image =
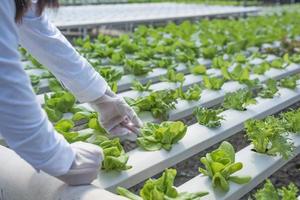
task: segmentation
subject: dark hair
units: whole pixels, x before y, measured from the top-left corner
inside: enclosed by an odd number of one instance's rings
[[[15,0],[16,8],[16,10],[15,21],[19,23],[21,22],[24,15],[30,6],[31,2],[31,0]],[[36,9],[37,15],[41,15],[45,8],[46,7],[56,8],[59,7],[59,3],[58,0],[38,0],[37,5],[37,11]]]

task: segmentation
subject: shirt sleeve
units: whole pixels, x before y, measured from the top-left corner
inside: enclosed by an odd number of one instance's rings
[[[106,82],[94,69],[72,46],[56,27],[51,23],[50,23],[45,13],[41,16],[36,16],[35,7],[36,9],[36,4],[32,2],[32,6],[28,11],[23,19],[23,23],[19,26],[20,36],[20,44],[24,47],[42,64],[48,67],[51,72],[75,95],[80,102],[88,102],[93,101],[101,97],[105,93],[107,86]]]
[[[30,84],[30,81],[23,68],[20,61],[20,56],[18,52],[18,40],[17,27],[14,20],[15,6],[13,1],[3,1],[0,5],[0,94],[0,132],[8,145],[12,149],[21,157],[33,166],[34,168],[42,170],[51,175],[56,176],[64,174],[69,170],[75,156],[73,150],[63,137],[55,131],[52,125],[48,120],[46,115],[39,104]]]

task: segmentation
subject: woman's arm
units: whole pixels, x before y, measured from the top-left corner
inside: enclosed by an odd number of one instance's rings
[[[35,4],[34,2],[24,18],[22,23],[19,27],[21,45],[25,47],[39,62],[48,67],[53,74],[76,96],[79,101],[84,102],[89,102],[97,99],[105,93],[107,86],[106,82],[92,67],[83,57],[78,54],[78,53],[66,39],[56,27],[49,22],[46,15],[36,16],[35,11]]]
[[[22,23],[19,27],[21,44],[36,58],[44,65],[48,67],[51,71],[77,98],[80,102],[93,102],[93,107],[97,112],[101,113],[102,118],[100,121],[106,130],[117,136],[129,134],[134,132],[138,132],[138,129],[142,124],[133,110],[120,98],[111,92],[106,82],[92,67],[72,46],[54,25],[49,22],[46,15],[37,16],[35,11],[36,5],[33,3],[31,8],[23,19]],[[135,127],[134,131],[130,130],[122,124],[125,117],[132,121]],[[114,113],[110,113],[113,109]]]
[[[42,110],[31,87],[29,79],[21,65],[20,58],[18,51],[18,30],[14,21],[15,9],[14,1],[3,1],[0,5],[0,132],[11,149],[17,152],[20,156],[34,167],[42,170],[52,175],[57,176],[67,173],[74,159],[75,153],[63,137],[55,132],[52,125],[49,123],[45,114]]]

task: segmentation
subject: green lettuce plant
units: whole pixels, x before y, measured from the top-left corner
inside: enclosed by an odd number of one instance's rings
[[[300,109],[296,109],[298,110],[292,110],[281,114],[281,117],[283,121],[283,124],[286,130],[287,131],[291,133],[299,135],[300,133]]]
[[[194,111],[193,113],[195,116],[197,120],[200,125],[203,125],[210,128],[215,128],[221,126],[221,120],[224,120],[223,116],[219,115],[223,110],[221,109],[210,109],[201,107],[197,107]]]
[[[263,98],[273,98],[278,91],[277,85],[277,81],[272,79],[269,79],[263,87],[261,91],[259,92],[259,96]]]
[[[61,91],[50,95],[45,94],[44,97],[45,104],[43,106],[47,114],[50,121],[55,122],[59,121],[62,118],[63,114],[64,113],[71,112],[72,109],[76,101],[74,96],[70,93],[65,91]]]
[[[199,159],[204,166],[204,168],[199,167],[199,171],[205,176],[207,176],[211,179],[213,188],[219,188],[225,192],[229,191],[230,187],[229,183],[230,181],[238,184],[246,184],[251,180],[251,176],[234,176],[233,174],[238,171],[242,169],[243,165],[241,162],[235,162],[235,152],[233,147],[229,142],[223,141],[219,148],[211,152],[206,154],[206,156]]]
[[[154,117],[157,118],[162,119],[166,119],[168,118],[168,114],[170,110],[175,109],[175,103],[177,103],[177,101],[176,92],[172,90],[163,90],[159,91],[151,92],[148,96],[139,97],[136,99],[129,98],[125,98],[125,99],[129,105],[133,107],[137,113],[145,111],[147,111],[151,112]]]
[[[246,110],[246,106],[247,106],[251,104],[256,104],[256,100],[251,96],[253,96],[251,91],[247,89],[241,89],[237,91],[232,93],[227,93],[224,98],[223,107],[227,109],[233,109],[237,110],[242,111]]]
[[[288,132],[285,128],[284,122],[280,119],[276,118],[271,115],[263,120],[250,120],[245,123],[246,134],[248,138],[251,142],[255,151],[259,153],[265,154],[273,156],[280,155],[285,159],[288,159],[292,155],[295,148],[294,145],[288,136]]]
[[[156,151],[162,149],[162,148],[169,151],[172,147],[172,145],[178,143],[185,135],[188,127],[181,122],[179,121],[175,122],[167,121],[160,124],[148,123],[141,129],[141,132],[140,137],[137,138],[137,144],[143,149],[149,151]]]
[[[131,200],[197,200],[204,196],[208,194],[208,192],[198,192],[194,193],[182,192],[180,194],[174,186],[174,182],[177,172],[175,169],[166,169],[160,178],[156,179],[151,179],[147,180],[143,187],[140,191],[139,196],[135,194],[124,188],[120,187],[117,188],[117,192],[118,194]]]
[[[203,84],[206,89],[213,90],[220,90],[222,87],[225,81],[223,78],[212,77],[204,76],[203,77]]]
[[[297,187],[294,183],[290,183],[287,187],[284,186],[278,189],[276,188],[275,187],[269,179],[267,179],[263,187],[256,192],[253,197],[255,197],[252,199],[259,200],[270,200],[268,199],[277,200],[297,200],[298,194],[299,189]]]

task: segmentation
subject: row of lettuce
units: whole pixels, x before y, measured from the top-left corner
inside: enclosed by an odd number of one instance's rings
[[[91,61],[93,65],[111,84],[113,88],[124,73],[132,73],[136,75],[150,74],[154,67],[167,68],[169,72],[160,80],[169,82],[178,83],[178,88],[158,91],[151,91],[151,82],[144,85],[136,81],[131,88],[142,93],[147,91],[147,95],[141,96],[136,99],[126,98],[127,102],[138,112],[148,111],[152,113],[153,117],[161,119],[162,123],[148,123],[141,129],[141,134],[137,139],[137,144],[143,151],[157,151],[163,149],[168,151],[186,135],[187,127],[184,123],[167,121],[169,112],[174,109],[179,98],[190,101],[200,101],[203,89],[220,91],[225,81],[236,81],[247,86],[245,89],[226,94],[222,106],[217,109],[211,109],[199,107],[194,110],[194,115],[200,125],[216,129],[221,127],[223,118],[222,112],[228,109],[243,111],[247,110],[247,105],[256,103],[254,96],[259,96],[263,98],[272,98],[278,94],[278,86],[293,90],[297,88],[299,76],[291,76],[278,81],[270,79],[263,85],[256,79],[250,79],[250,73],[262,75],[272,68],[279,69],[285,69],[290,63],[300,63],[300,57],[297,53],[298,43],[295,39],[298,33],[299,22],[289,14],[285,14],[280,17],[257,17],[235,20],[222,20],[204,21],[199,24],[193,24],[186,22],[180,25],[170,24],[164,28],[140,27],[130,36],[126,35],[116,38],[100,35],[95,41],[78,39],[76,43],[80,52]],[[119,139],[110,137],[98,122],[98,114],[76,104],[76,98],[60,86],[59,82],[53,79],[50,86],[55,93],[45,96],[44,108],[57,131],[63,135],[69,142],[84,141],[98,145],[103,148],[105,157],[101,168],[106,171],[116,170],[121,171],[134,167],[127,164],[129,158],[122,146]],[[278,155],[286,159],[292,157],[295,147],[288,135],[300,133],[300,110],[293,110],[276,117],[270,116],[263,120],[250,120],[245,123],[246,136],[253,146],[255,152],[274,156]],[[224,141],[218,149],[201,158],[201,163],[205,166],[198,171],[211,178],[212,185],[221,189],[225,192],[229,190],[229,180],[243,185],[250,181],[252,177],[237,177],[232,174],[242,169],[243,164],[235,161],[235,153],[231,144]],[[191,193],[179,193],[173,186],[176,171],[171,169],[165,171],[162,177],[156,180],[150,179],[142,189],[139,197],[123,188],[118,189],[118,193],[131,199],[177,199],[181,200],[198,199],[207,192]],[[176,72],[175,68],[179,62],[189,66],[193,74],[203,78],[203,84],[190,87],[186,91],[182,88],[185,80],[184,74]],[[205,66],[196,62],[200,56],[213,61],[211,67],[221,71],[222,77],[215,77],[209,74]],[[295,186],[278,190],[278,198],[289,194],[280,191],[296,191]],[[271,53],[278,57],[271,62],[265,61],[266,57]],[[273,41],[281,41],[279,45],[264,46],[263,43],[273,43]],[[258,64],[251,64],[252,59],[260,59],[264,61]],[[63,116],[67,113],[72,113],[72,118],[68,119]],[[77,131],[83,128],[88,128],[83,134]],[[254,49],[254,53],[249,53],[251,47],[259,47]],[[115,66],[123,66],[123,70],[119,71]],[[261,200],[259,193],[254,198]],[[43,76],[51,76],[49,72]],[[25,51],[24,56],[30,57]],[[266,187],[271,187],[268,181]],[[256,91],[255,95],[251,92]]]
[[[210,194],[207,192],[197,192],[193,193],[183,192],[178,192],[174,185],[174,181],[176,177],[177,171],[174,169],[166,169],[160,178],[156,179],[151,179],[147,180],[139,193],[139,196],[122,187],[117,188],[118,194],[127,198],[131,200],[155,200],[159,199],[166,200],[197,200],[204,196]],[[218,149],[206,155],[208,157],[212,156],[216,156],[219,160],[219,162],[211,161],[210,162],[214,162],[215,165],[221,165],[221,170],[217,172],[211,173],[213,185],[215,187],[222,187],[222,189],[228,189],[228,180],[239,184],[246,183],[251,180],[251,177],[241,177],[233,176],[229,174],[242,168],[242,163],[232,163],[232,161],[224,167],[223,163],[232,159],[234,160],[234,151],[230,143],[223,142]],[[277,200],[297,200],[299,190],[297,186],[293,183],[291,183],[287,186],[283,186],[280,188],[276,188],[270,180],[266,180],[266,181],[262,188],[258,189],[253,195],[249,197],[249,200],[268,200],[272,199]],[[217,154],[221,154],[222,157],[224,154],[233,156],[230,158],[226,157],[221,160]],[[206,173],[208,171],[201,168],[198,170]],[[207,158],[204,157],[200,160],[204,160]]]
[[[255,152],[272,156],[280,155],[285,159],[289,159],[293,154],[295,148],[289,136],[291,134],[299,135],[300,131],[300,109],[282,113],[279,117],[270,116],[262,120],[250,120],[245,123],[246,136],[253,146]],[[205,168],[198,169],[201,173],[211,178],[213,187],[221,188],[225,192],[229,190],[229,181],[242,184],[248,183],[252,177],[238,177],[231,175],[242,168],[242,163],[235,163],[234,158],[235,153],[232,146],[228,142],[223,142],[221,146],[216,150],[200,159]],[[170,151],[173,145],[179,142],[185,135],[188,127],[179,121],[175,122],[167,121],[160,124],[147,123],[141,130],[141,135],[137,138],[137,143],[140,148],[146,151],[155,151],[163,149]],[[132,166],[127,166],[128,157],[121,145],[119,139],[110,139],[101,133],[97,131],[87,137],[77,135],[75,141],[74,138],[69,142],[80,141],[85,141],[89,137],[88,141],[101,146],[104,150],[105,158],[103,162],[102,168],[107,171],[114,170],[129,170]],[[196,199],[207,193],[201,192],[196,194],[180,193],[175,192],[174,194],[169,193],[164,189],[160,187],[156,192],[156,185],[163,180],[149,180],[141,191],[141,195],[142,199],[156,199],[156,196],[152,196],[144,197],[143,190],[150,190],[145,194],[146,196],[150,193],[163,193],[155,195],[171,195],[170,198],[186,199]],[[222,113],[214,113],[211,115],[212,108],[208,110],[210,114],[207,114],[208,109],[204,108],[197,108],[196,113],[199,124],[213,128],[217,128],[221,126]],[[131,199],[139,199],[131,194],[123,188],[119,188],[117,192]],[[63,120],[56,124],[56,128],[61,131],[68,126],[68,120]],[[248,93],[246,98],[243,97],[238,99],[247,99],[241,101],[255,103],[255,101]],[[173,169],[164,173],[170,173],[175,179],[175,173]],[[89,127],[93,122],[99,128],[96,118],[93,118],[95,122],[89,121]],[[246,95],[245,89],[234,93]],[[245,111],[247,107],[242,107],[242,109],[236,108],[234,109]],[[166,185],[163,187],[173,187],[170,181],[170,185]],[[171,175],[167,175],[168,179],[172,180]],[[205,110],[202,112],[198,112],[199,109]],[[255,199],[263,199],[258,196]],[[247,105],[249,103],[244,103],[243,106]],[[72,134],[66,132],[67,135]],[[218,164],[218,168],[214,167]],[[284,193],[279,195],[285,195]]]
[[[271,53],[280,56],[284,53],[294,53],[294,45],[299,46],[299,42],[295,41],[300,31],[298,18],[300,14],[296,12],[285,12],[285,13],[268,16],[259,16],[246,18],[219,20],[221,19],[209,20],[204,20],[196,23],[184,22],[178,25],[171,23],[163,27],[155,27],[139,26],[132,34],[126,34],[116,37],[101,35],[94,39],[88,37],[84,39],[78,38],[74,42],[78,50],[109,83],[117,90],[116,83],[126,74],[132,74],[136,76],[144,76],[150,73],[155,68],[160,68],[173,69],[180,64],[183,64],[192,70],[198,64],[198,59],[201,58],[212,60],[225,54],[231,58],[238,53],[245,51],[252,51],[256,48],[268,47],[263,49],[265,53]],[[40,75],[32,75],[32,81],[38,91],[40,79],[49,79],[52,83],[54,78],[50,72],[46,72]],[[39,68],[46,69],[32,57],[26,51],[22,50],[23,57],[31,62],[26,69]],[[279,46],[274,45],[264,46],[266,44],[273,44],[274,41],[281,41]],[[286,52],[282,52],[282,46]]]
[[[63,112],[74,112],[72,120],[63,119],[57,122],[55,126],[58,131],[64,135],[69,142],[82,141],[87,141],[101,146],[104,150],[105,158],[103,162],[102,168],[107,171],[114,170],[127,170],[133,167],[127,165],[128,158],[119,140],[120,139],[110,139],[98,122],[97,118],[97,114],[83,108],[75,104],[75,98],[68,92],[62,91],[52,95],[48,100],[46,97],[46,109],[54,105],[61,105],[62,109],[68,108],[69,110],[60,110]],[[246,132],[248,140],[252,143],[256,152],[266,154],[272,156],[279,155],[287,159],[293,155],[294,146],[289,138],[290,133],[300,133],[300,110],[285,112],[279,118],[269,117],[263,120],[250,120],[245,123]],[[168,151],[185,136],[188,127],[179,121],[175,122],[167,121],[160,124],[147,123],[143,128],[140,136],[137,140],[138,147],[146,151],[155,151],[163,149]],[[223,106],[218,109],[211,109],[200,107],[195,109],[194,114],[199,124],[212,128],[219,128],[222,124],[223,117],[222,112],[227,109],[232,109],[242,111],[247,110],[247,105],[256,103],[250,88],[246,88],[225,95]],[[149,194],[154,192],[157,195],[167,196],[165,199],[173,197],[179,199],[196,199],[207,193],[201,192],[193,194],[185,193],[179,193],[174,189],[174,194],[170,194],[158,185],[164,178],[156,180],[149,180],[140,192],[141,198],[132,194],[124,188],[119,188],[118,193],[131,199],[154,199],[158,198]],[[237,177],[229,175],[222,177],[226,170],[241,169],[242,165],[232,162],[224,164],[224,168],[216,175],[211,173],[211,169],[207,157],[200,159],[207,169],[200,169],[202,173],[212,178],[212,184],[216,187],[220,187],[225,191],[229,190],[229,181],[233,181],[236,183],[246,183],[250,181],[250,177]],[[291,76],[278,81],[270,79],[263,85],[257,88],[257,95],[263,98],[272,98],[279,95],[278,90],[278,86],[293,90],[296,89],[299,76]],[[76,122],[81,120],[88,120],[87,127],[91,128],[92,132],[82,135],[77,132],[70,131],[74,128]],[[168,107],[167,112],[170,106],[170,100],[177,91],[153,91],[149,96],[153,96],[153,94],[168,95],[164,100],[154,101]],[[295,186],[289,186],[289,189],[281,189],[289,194],[281,193],[277,195],[290,195],[290,190],[295,190]],[[251,82],[251,90],[254,84],[248,78],[246,83]],[[158,98],[154,97],[149,99],[149,103]],[[165,173],[175,174],[174,169]],[[264,199],[259,197],[259,192],[254,199]],[[222,87],[213,87],[218,91]],[[157,192],[157,187],[161,188]],[[71,105],[69,108],[65,105]],[[172,187],[171,183],[168,187]],[[214,160],[212,162],[218,162]]]
[[[235,152],[233,146],[227,142],[223,142],[216,150],[206,154],[206,156],[199,159],[204,166],[204,168],[199,167],[199,172],[211,179],[211,183],[214,188],[220,189],[226,192],[229,190],[229,182],[233,182],[239,184],[245,184],[251,181],[251,176],[235,176],[234,173],[242,169],[243,165],[241,162],[235,162]],[[179,192],[174,185],[174,181],[176,177],[177,171],[174,169],[166,169],[160,178],[147,180],[137,195],[124,188],[120,187],[116,188],[118,194],[131,200],[155,200],[159,199],[166,200],[197,200],[209,194],[208,192],[202,191],[192,193],[186,192]],[[267,200],[271,199],[278,200],[297,200],[299,189],[293,182],[288,185],[277,189],[270,180],[266,180],[266,181],[262,188],[258,189],[253,195],[249,197],[249,200]]]
[[[167,120],[170,111],[174,109],[178,100],[197,101],[201,100],[201,94],[203,90],[212,90],[216,91],[221,90],[223,85],[228,81],[236,81],[242,84],[246,84],[250,88],[259,90],[259,96],[266,98],[272,98],[278,90],[277,86],[295,89],[297,85],[298,76],[293,76],[285,78],[278,82],[274,80],[268,80],[266,84],[262,85],[257,79],[250,79],[250,71],[258,69],[261,76],[271,69],[284,69],[289,65],[290,61],[285,61],[281,58],[278,58],[271,63],[265,62],[253,67],[243,64],[244,65],[238,64],[230,70],[229,69],[230,64],[226,61],[219,60],[219,64],[222,61],[221,68],[221,76],[217,77],[206,73],[206,68],[203,66],[199,66],[198,70],[199,81],[202,77],[202,84],[195,84],[187,89],[183,88],[185,78],[184,74],[175,72],[174,70],[169,70],[166,76],[161,78],[162,80],[178,84],[177,88],[164,90],[152,91],[150,87],[151,85],[151,81],[144,85],[137,81],[133,83],[132,89],[138,91],[141,96],[134,99],[125,96],[127,103],[133,107],[136,111],[138,113],[147,111],[152,113],[153,117],[162,120]],[[76,104],[76,99],[71,93],[64,91],[62,87],[57,87],[54,93],[44,95],[45,102],[44,107],[50,120],[54,123],[59,122],[63,117],[65,113],[73,113],[72,119],[74,123],[85,121],[96,121],[97,115],[84,107]],[[229,108],[231,107],[240,110],[249,103],[247,98],[251,96],[251,92],[239,91],[241,92],[226,95],[224,104],[224,108]],[[204,110],[199,110],[198,113],[204,112]],[[280,63],[275,65],[276,62]]]
[[[109,135],[105,131],[98,122],[97,114],[89,111],[80,111],[73,116],[72,120],[64,119],[59,121],[55,124],[55,128],[70,142],[81,141],[87,141],[101,146],[104,150],[105,158],[102,166],[104,170],[126,170],[132,167],[127,165],[128,157],[120,143],[119,139],[109,139]],[[256,152],[266,154],[271,156],[280,155],[286,159],[293,155],[294,147],[289,138],[289,133],[300,133],[300,110],[283,113],[280,118],[268,117],[264,120],[251,120],[245,123],[247,137],[252,143]],[[155,151],[163,149],[170,151],[173,144],[178,143],[185,135],[188,127],[179,121],[176,122],[166,121],[159,124],[149,123],[145,124],[141,131],[141,135],[137,139],[137,143],[140,148],[146,151]],[[196,108],[194,112],[199,124],[211,128],[220,128],[223,119],[222,112],[227,109],[232,109],[242,111],[246,111],[249,104],[255,104],[256,102],[249,88],[226,94],[224,99],[223,108],[215,109],[211,109],[200,107]],[[258,95],[264,98],[272,98],[276,95],[280,95],[278,92],[277,84],[290,89],[296,89],[298,76],[284,78],[278,83],[271,79],[259,90]],[[92,131],[83,135],[73,131],[76,120],[88,119],[87,127]],[[61,92],[61,94],[70,95],[69,93]],[[75,104],[75,98],[71,102]],[[64,101],[61,105],[67,105]],[[285,85],[286,81],[290,84]]]
[[[50,95],[45,95],[45,102],[44,107],[50,120],[54,123],[57,130],[67,138],[68,142],[96,140],[100,146],[102,143],[112,145],[118,153],[114,152],[109,152],[113,155],[120,155],[120,163],[115,159],[111,167],[106,167],[107,170],[114,169],[127,169],[126,163],[128,159],[122,147],[116,139],[109,140],[105,131],[97,121],[98,114],[90,111],[82,106],[76,104],[76,100],[73,95],[65,91],[59,91]],[[264,98],[272,98],[278,91],[277,86],[295,89],[297,85],[298,76],[294,76],[283,79],[278,83],[273,80],[268,80],[266,85],[260,85],[258,80],[250,80],[250,72],[252,68],[247,65],[247,59],[243,54],[238,54],[235,58],[235,63],[239,63],[232,70],[228,70],[231,63],[220,58],[214,59],[213,66],[216,68],[221,67],[222,77],[218,78],[207,75],[203,76],[204,88],[211,90],[220,90],[225,81],[230,80],[238,81],[239,83],[246,84],[253,89],[253,87],[260,91],[258,95]],[[127,101],[138,113],[144,111],[150,111],[154,117],[166,120],[170,110],[175,109],[175,105],[178,99],[183,99],[191,101],[198,101],[201,97],[201,93],[203,86],[195,85],[184,92],[180,86],[178,89],[172,90],[150,91],[149,86],[144,86],[136,82],[134,88],[140,91],[149,91],[149,95],[139,97],[136,99],[127,99]],[[222,116],[218,114],[225,109],[245,110],[247,105],[251,103],[256,103],[250,90],[246,89],[232,93],[226,94],[223,105],[223,109],[216,110],[204,108],[197,108],[194,113],[199,123],[209,127],[216,127],[221,124]],[[162,143],[158,140],[152,138],[142,137],[137,140],[139,144],[145,144],[142,148],[157,150],[161,148],[170,149],[170,145],[176,142],[183,137],[172,134],[174,138],[169,140],[169,144]],[[290,58],[296,58],[292,61],[297,61],[297,55],[289,57],[286,53],[282,58],[275,59],[270,63],[264,62],[253,68],[263,68],[261,75],[271,68],[282,69],[286,68],[290,62]],[[183,84],[184,79],[183,74],[179,74],[170,69],[164,80]],[[87,122],[84,127],[88,127],[91,132],[83,135],[76,131],[76,123],[82,121]],[[158,126],[153,124],[148,127],[152,131],[145,132],[145,135],[150,134]],[[73,113],[72,119],[63,119],[64,113]],[[201,70],[200,74],[205,74],[206,70],[204,66],[200,66]],[[168,127],[170,123],[160,124]],[[265,57],[263,54],[259,57]],[[155,141],[150,144],[149,141]],[[160,140],[167,140],[162,138]]]
[[[246,136],[253,146],[253,151],[260,154],[265,154],[271,156],[281,156],[285,159],[289,159],[293,154],[295,148],[290,137],[291,134],[299,137],[300,129],[300,109],[296,110],[292,110],[282,113],[279,117],[269,116],[261,120],[256,120],[252,119],[245,122]],[[235,176],[234,173],[243,169],[243,163],[235,161],[235,152],[233,146],[229,143],[225,141],[214,151],[207,153],[205,157],[201,157],[200,161],[204,167],[199,167],[199,172],[203,175],[209,177],[213,188],[221,189],[225,193],[229,191],[230,187],[229,181],[238,184],[246,184],[251,180],[251,176]],[[146,182],[140,191],[140,197],[123,188],[118,188],[117,192],[121,195],[133,200],[142,200],[169,199],[188,200],[197,199],[208,194],[207,192],[187,193],[179,193],[173,185],[176,174],[176,170],[172,169],[167,169],[159,179],[151,179]],[[137,142],[142,149],[149,151],[154,151],[163,148],[167,150],[171,150],[171,145],[177,143],[180,139],[184,137],[186,130],[186,126],[181,122],[164,122],[159,125],[148,124],[142,129],[142,133]],[[298,189],[296,185],[292,183],[287,187],[276,190],[270,181],[268,180],[263,188],[257,191],[253,198],[259,200],[264,200],[272,198],[287,200],[296,200],[298,195]]]
[[[70,142],[81,141],[87,141],[99,145],[104,149],[105,159],[102,166],[104,170],[126,170],[132,167],[127,165],[128,157],[118,139],[110,139],[98,122],[97,118],[97,114],[77,105],[74,97],[69,93],[65,91],[61,91],[45,97],[45,109],[52,109],[56,110],[58,105],[60,113],[74,112],[72,120],[63,119],[57,122],[55,126],[57,130],[65,136]],[[258,96],[265,98],[272,98],[278,94],[278,86],[292,89],[296,89],[299,76],[293,76],[277,81],[270,79],[263,85],[259,85],[257,80],[250,80],[249,72],[245,72],[250,68],[238,64],[232,71],[226,70],[222,70],[223,78],[217,78],[204,76],[204,82],[210,82],[211,87],[206,88],[213,90],[220,90],[227,75],[228,80],[234,80],[249,86],[249,88],[226,94],[224,99],[223,108],[217,109],[210,109],[199,107],[194,112],[199,124],[212,128],[218,128],[222,123],[223,118],[221,112],[227,109],[233,109],[241,111],[246,110],[247,105],[256,103],[250,88],[255,87],[258,91]],[[271,155],[275,155],[279,154],[285,158],[289,158],[293,153],[294,148],[288,137],[289,132],[299,133],[300,116],[298,111],[287,112],[280,120],[273,117],[268,117],[265,121],[257,120],[248,121],[245,125],[249,139],[253,144],[256,152]],[[142,131],[142,135],[136,140],[139,147],[147,151],[154,151],[162,149],[170,150],[173,144],[175,144],[183,138],[186,132],[187,128],[182,122],[164,122],[160,124],[146,124]],[[144,102],[141,98],[150,100],[141,104],[137,111],[145,110],[151,111],[154,116],[162,118],[163,114],[168,113],[170,109],[173,109],[179,94],[178,90],[165,90],[161,91],[155,91],[144,97],[139,97],[137,102]],[[76,123],[81,120],[88,120],[87,127],[91,128],[92,132],[82,135],[77,132],[72,131]],[[182,77],[175,74],[169,77],[175,77],[174,82],[182,82]],[[191,95],[197,97],[190,100],[199,100],[201,92],[201,86],[193,86],[199,89],[199,95]],[[120,194],[128,195],[125,189],[119,189]],[[281,67],[274,67],[283,69],[289,65],[282,63]],[[222,80],[214,84],[214,81],[205,81],[206,80]],[[134,107],[140,104],[131,104],[132,99],[128,102]],[[142,84],[142,91],[146,90]],[[195,196],[202,195],[205,193],[200,193]],[[286,55],[283,60],[288,60]],[[150,104],[156,106],[151,108]],[[272,68],[272,64],[267,69]],[[186,194],[190,199],[190,194]],[[157,111],[163,108],[163,111]],[[164,96],[163,99],[158,97]]]

